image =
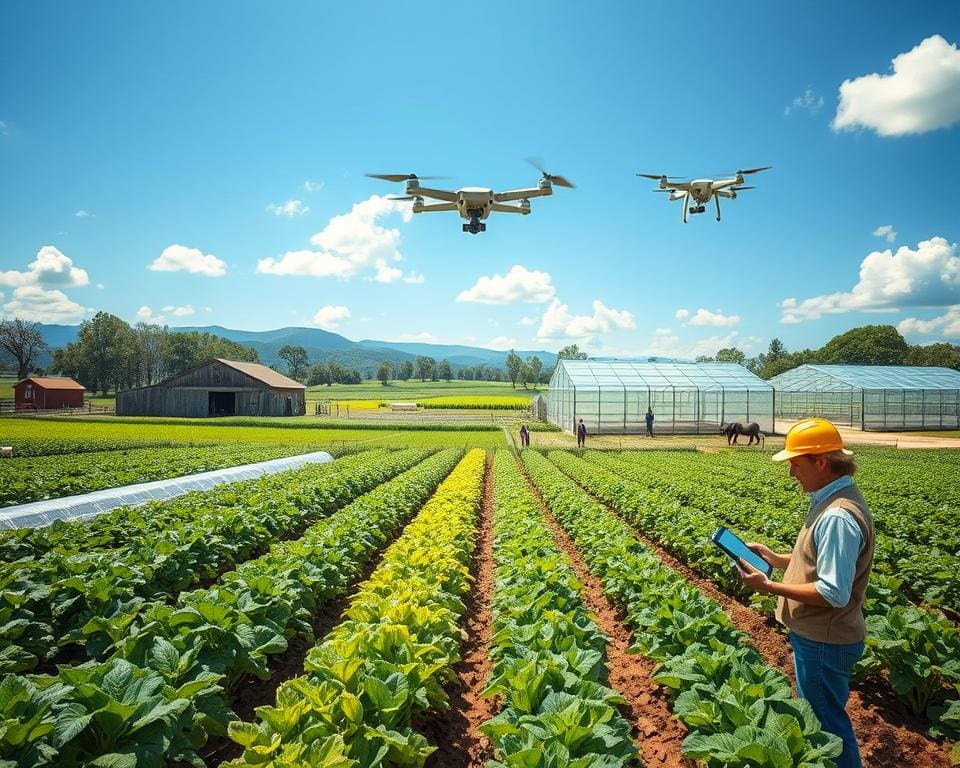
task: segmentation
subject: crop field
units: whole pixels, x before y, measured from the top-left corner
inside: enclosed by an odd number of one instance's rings
[[[793,690],[789,643],[770,617],[771,602],[746,593],[730,564],[707,540],[720,522],[775,548],[789,549],[808,506],[806,498],[768,452],[668,450],[618,451],[506,450],[502,431],[398,431],[403,440],[359,441],[335,460],[74,522],[0,534],[0,766],[315,766],[520,767],[722,766],[831,768],[840,746]],[[960,760],[960,487],[960,455],[953,451],[898,451],[880,447],[858,449],[858,483],[873,506],[878,550],[866,608],[869,637],[849,702],[866,766],[946,768]],[[207,462],[240,463],[283,451],[323,448],[328,429],[29,421],[35,455],[9,461],[0,470],[55,497],[89,475],[102,485],[197,470]],[[54,449],[59,440],[91,440],[102,449],[66,456]],[[44,461],[61,470],[48,477],[36,470]]]

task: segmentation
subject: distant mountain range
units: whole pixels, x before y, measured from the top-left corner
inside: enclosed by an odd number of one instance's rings
[[[483,365],[504,369],[507,352],[469,346],[365,340],[354,342],[338,334],[316,328],[288,327],[267,331],[244,331],[215,326],[169,328],[173,331],[194,331],[210,333],[256,349],[263,364],[272,365],[280,360],[276,355],[284,345],[301,346],[306,350],[311,363],[335,362],[348,368],[355,368],[363,374],[376,371],[382,361],[400,362],[413,361],[419,355],[429,356],[439,361],[446,358],[454,368]],[[47,344],[53,349],[65,346],[76,339],[78,326],[41,324],[40,329]],[[515,350],[520,357],[538,356],[542,362],[544,370],[550,370],[556,363],[556,352]],[[42,367],[50,364],[51,358],[39,360]]]

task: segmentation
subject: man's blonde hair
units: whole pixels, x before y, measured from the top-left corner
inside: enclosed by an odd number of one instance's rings
[[[826,453],[820,455],[828,459],[832,471],[837,474],[843,476],[853,476],[857,469],[854,456],[839,450]]]

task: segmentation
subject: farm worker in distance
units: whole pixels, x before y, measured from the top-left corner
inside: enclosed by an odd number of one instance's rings
[[[519,431],[521,447],[525,447],[529,446],[529,433],[525,425],[521,425],[520,431]]]
[[[581,417],[577,426],[577,432],[576,430],[578,448],[581,448],[585,447],[586,432],[586,428]]]
[[[743,564],[739,571],[744,582],[753,589],[778,596],[777,619],[788,628],[794,656],[798,695],[808,700],[825,730],[842,738],[843,751],[837,762],[838,768],[859,768],[862,764],[852,724],[844,708],[849,696],[850,673],[864,651],[865,627],[863,607],[874,554],[874,529],[868,505],[851,478],[857,468],[836,427],[826,419],[812,418],[798,422],[787,433],[784,449],[772,457],[774,461],[790,461],[790,474],[810,497],[810,509],[791,553],[779,554],[756,542],[747,545],[775,567],[786,569],[781,583],[769,580],[765,575]]]
[[[651,408],[649,406],[645,415],[646,428],[646,432],[647,436],[652,437],[654,436],[653,431],[654,415]]]

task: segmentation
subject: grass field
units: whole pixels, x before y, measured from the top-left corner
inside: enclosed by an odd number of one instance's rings
[[[182,444],[283,443],[315,447],[327,444],[338,448],[364,445],[417,447],[422,446],[460,446],[489,448],[505,446],[503,430],[488,428],[484,430],[465,428],[459,425],[450,429],[420,429],[389,426],[379,427],[330,427],[320,421],[315,428],[301,420],[298,427],[284,427],[273,420],[270,426],[265,426],[266,419],[224,424],[222,420],[180,420],[92,418],[62,420],[11,417],[0,420],[0,444],[14,446],[15,454],[18,443],[46,441],[80,445],[84,441],[109,441],[137,443],[153,442],[172,445]]]
[[[339,401],[364,400],[395,402],[410,402],[439,397],[450,396],[475,398],[496,397],[515,397],[528,399],[539,393],[546,392],[546,385],[541,385],[539,390],[529,388],[525,390],[521,387],[513,388],[509,382],[490,382],[454,380],[450,381],[426,382],[412,380],[407,382],[399,381],[391,381],[385,386],[378,381],[370,381],[355,385],[336,384],[329,386],[316,386],[307,388],[307,399]]]

